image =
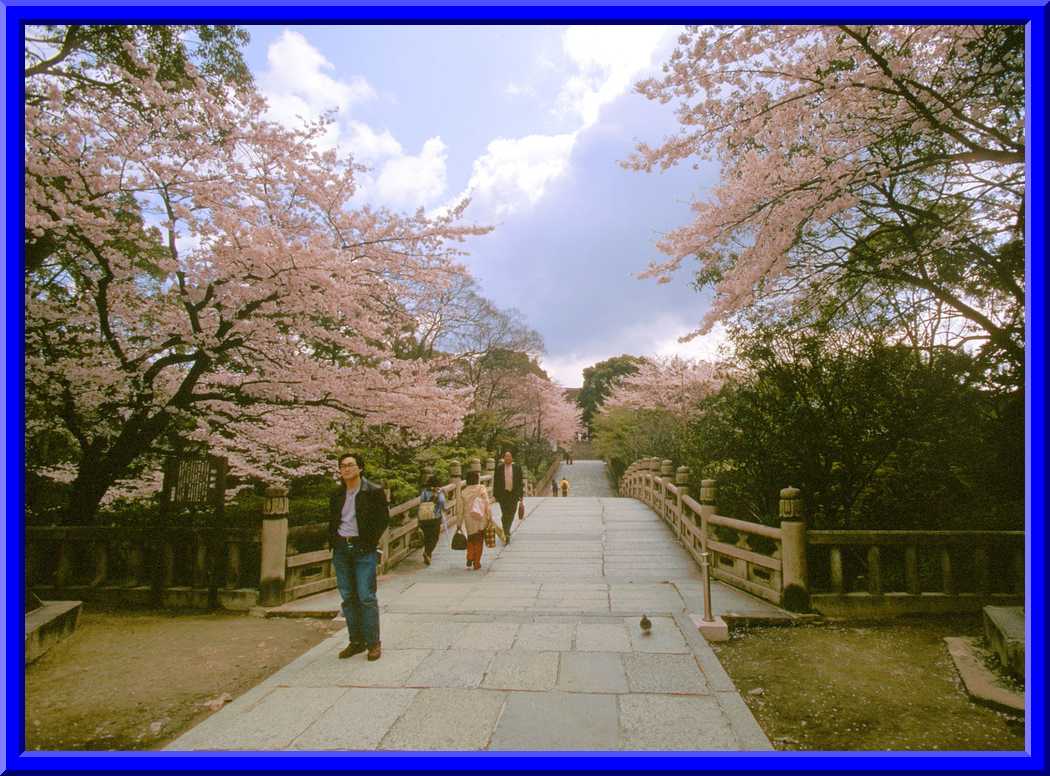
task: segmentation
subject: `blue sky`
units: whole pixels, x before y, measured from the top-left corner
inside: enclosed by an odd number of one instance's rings
[[[502,307],[516,307],[545,340],[547,351],[540,363],[563,386],[580,386],[584,367],[619,353],[711,356],[721,340],[720,331],[683,346],[676,338],[695,327],[706,309],[706,297],[690,289],[686,275],[666,286],[633,277],[660,255],[654,244],[663,233],[689,220],[689,201],[703,196],[717,178],[717,167],[682,167],[658,174],[633,173],[618,166],[639,141],[658,142],[676,129],[672,105],[655,105],[632,91],[635,81],[658,72],[675,43],[676,27],[436,26],[254,26],[246,57],[275,119],[291,123],[333,109],[337,118],[324,142],[350,153],[371,168],[363,179],[359,200],[411,211],[421,206],[432,212],[471,196],[467,220],[497,227],[490,234],[471,240],[466,261],[485,295]]]

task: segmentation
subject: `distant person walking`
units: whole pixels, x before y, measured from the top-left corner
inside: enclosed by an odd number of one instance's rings
[[[485,532],[488,527],[495,530],[497,534],[504,534],[493,518],[486,488],[480,484],[479,472],[469,471],[466,477],[466,486],[461,490],[457,503],[456,515],[449,520],[449,529],[455,531],[461,526],[467,537],[466,564],[467,569],[477,570],[481,568],[481,560],[485,543]]]
[[[563,477],[560,482],[561,495],[568,498],[570,486],[568,479]]]
[[[524,490],[523,474],[519,464],[513,462],[512,452],[508,450],[503,455],[502,463],[496,467],[493,477],[493,494],[500,506],[502,526],[504,535],[504,543],[508,544],[511,537],[511,528],[515,515],[515,511],[523,496]]]
[[[383,488],[363,477],[365,462],[360,453],[345,453],[338,458],[341,486],[331,495],[329,509],[329,540],[332,547],[332,560],[350,642],[339,654],[339,658],[348,658],[367,649],[367,660],[374,661],[381,657],[380,631],[376,573],[378,560],[377,544],[389,523],[388,502]]]
[[[440,489],[437,477],[432,477],[420,494],[420,502],[418,515],[419,525],[424,537],[423,560],[426,565],[431,565],[433,552],[438,540],[446,501],[444,492]]]
[[[557,497],[558,495],[558,483],[556,479],[552,478],[551,482],[551,486],[552,496]]]

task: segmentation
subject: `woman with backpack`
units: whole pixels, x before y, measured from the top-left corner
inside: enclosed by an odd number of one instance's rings
[[[440,489],[438,479],[432,476],[420,494],[420,502],[418,510],[418,516],[419,526],[422,531],[424,540],[423,559],[425,565],[431,565],[432,555],[438,540],[446,501],[444,492]]]
[[[503,538],[503,530],[493,518],[487,490],[480,482],[479,472],[471,471],[466,474],[466,486],[461,490],[457,503],[456,515],[449,522],[449,529],[458,532],[462,531],[467,536],[466,557],[466,568],[477,570],[481,568],[481,559],[485,543],[486,528]]]

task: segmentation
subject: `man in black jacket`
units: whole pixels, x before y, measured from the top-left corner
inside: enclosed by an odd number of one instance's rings
[[[500,505],[502,526],[506,538],[504,543],[509,544],[511,533],[510,529],[514,519],[518,502],[522,499],[524,491],[523,473],[519,464],[513,463],[513,455],[509,450],[504,453],[502,462],[496,466],[493,476],[493,496]]]
[[[378,560],[377,546],[389,523],[389,510],[384,489],[363,477],[365,462],[357,452],[342,454],[338,460],[342,485],[331,495],[329,510],[329,540],[332,547],[332,561],[342,602],[342,608],[349,634],[349,645],[339,653],[339,658],[348,658],[367,649],[367,659],[371,661],[381,658],[381,649],[376,575]]]

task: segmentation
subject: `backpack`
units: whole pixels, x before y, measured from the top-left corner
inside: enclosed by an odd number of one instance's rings
[[[486,507],[485,499],[479,495],[474,497],[470,505],[469,512],[470,516],[475,519],[481,521],[485,520]]]
[[[418,509],[418,520],[423,521],[437,519],[436,508],[441,501],[444,493],[439,489],[432,491],[424,488],[420,496],[420,503]]]

